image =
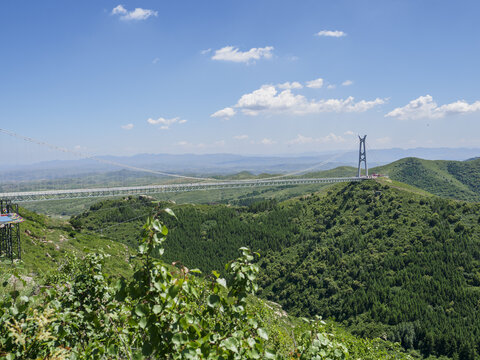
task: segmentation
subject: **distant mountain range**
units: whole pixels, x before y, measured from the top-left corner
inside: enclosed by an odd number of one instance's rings
[[[89,173],[101,173],[117,171],[130,166],[152,170],[180,174],[211,174],[222,175],[248,171],[254,174],[265,173],[282,173],[310,168],[311,171],[332,169],[339,166],[356,166],[359,154],[355,151],[348,151],[343,153],[329,152],[271,156],[252,156],[229,154],[207,154],[203,155],[187,154],[176,155],[172,154],[140,154],[128,157],[114,156],[102,156],[97,158],[110,164],[88,159],[61,161],[51,161],[19,166],[0,166],[0,181],[48,179],[63,177],[72,177]],[[389,149],[371,150],[367,148],[367,160],[370,168],[390,163],[406,157],[416,157],[428,160],[465,160],[480,156],[480,149],[466,148],[419,148],[405,149],[395,148]],[[126,166],[113,165],[113,163],[122,164]]]

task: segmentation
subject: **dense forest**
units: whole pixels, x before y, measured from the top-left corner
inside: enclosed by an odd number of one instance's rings
[[[480,205],[423,196],[371,181],[358,184],[336,185],[327,191],[279,203],[274,200],[266,200],[245,206],[171,205],[179,219],[165,219],[170,230],[165,256],[167,261],[181,261],[186,267],[197,267],[206,272],[223,269],[222,264],[233,257],[238,247],[245,245],[261,253],[260,296],[279,303],[290,313],[301,316],[319,315],[341,321],[351,330],[363,336],[380,337],[401,342],[406,349],[418,349],[426,356],[432,355],[473,360],[479,354],[480,322],[478,316],[480,288]],[[103,235],[133,246],[139,233],[136,221],[121,223],[166,204],[153,204],[147,198],[133,199],[110,200],[99,203],[86,213],[71,219],[74,227],[88,231],[102,231]]]

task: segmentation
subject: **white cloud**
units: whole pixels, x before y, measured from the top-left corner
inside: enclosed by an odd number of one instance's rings
[[[245,135],[238,135],[233,137],[234,139],[239,140],[245,140],[249,138],[249,136],[244,134]]]
[[[344,135],[351,135],[349,136],[354,135],[354,132],[349,130],[345,132],[344,131]]]
[[[276,142],[271,139],[267,138],[265,138],[260,141],[260,144],[265,145],[272,145],[276,143]]]
[[[297,137],[287,142],[287,144],[296,145],[301,145],[313,143],[342,143],[346,141],[342,136],[337,135],[333,133],[331,133],[323,137],[318,138],[314,138],[298,134]]]
[[[163,130],[168,130],[171,125],[176,123],[181,124],[183,124],[187,122],[187,120],[181,119],[178,117],[168,119],[161,117],[157,119],[148,118],[147,122],[152,125],[160,125],[160,129]]]
[[[255,116],[262,112],[268,112],[273,113],[286,112],[298,115],[328,112],[364,112],[374,107],[385,103],[385,99],[378,98],[370,101],[363,100],[356,102],[352,96],[345,99],[332,99],[310,100],[302,95],[295,95],[288,89],[278,92],[274,85],[263,85],[261,88],[242,96],[234,107],[238,109],[247,115]]]
[[[343,86],[349,86],[353,84],[353,81],[351,80],[347,80],[343,82],[342,85]]]
[[[120,5],[116,6],[116,7],[112,9],[112,14],[117,15],[126,14],[127,12],[127,10],[122,6],[124,5]]]
[[[158,16],[158,12],[153,10],[146,9],[140,8],[136,8],[132,11],[128,11],[123,5],[119,5],[112,9],[112,15],[116,15],[120,16],[120,19],[123,20],[127,21],[134,20],[145,20],[153,16]]]
[[[299,89],[303,88],[303,85],[298,82],[294,81],[295,82],[286,82],[282,84],[278,84],[277,87],[281,89]]]
[[[480,111],[480,100],[470,104],[463,100],[460,100],[452,103],[439,106],[437,104],[429,94],[425,96],[421,96],[416,99],[411,101],[406,105],[395,109],[385,115],[387,117],[395,117],[401,120],[413,120],[425,118],[426,119],[438,119],[453,114],[463,114]]]
[[[203,50],[200,52],[202,55],[204,55],[211,52],[212,49],[210,48]]]
[[[251,48],[250,50],[242,52],[237,48],[232,47],[234,46],[227,46],[215,51],[215,53],[212,57],[213,60],[227,61],[248,63],[252,61],[258,60],[262,58],[268,59],[273,56],[272,52],[275,47],[269,46],[262,48]]]
[[[316,36],[331,37],[343,37],[347,35],[345,32],[336,30],[335,31],[327,30],[323,30],[315,34]]]
[[[126,130],[130,130],[134,128],[134,125],[131,123],[124,125],[121,126],[122,129]]]
[[[321,88],[323,85],[324,80],[321,78],[319,78],[314,80],[308,81],[307,80],[306,86],[309,88]]]
[[[291,140],[286,143],[289,144],[306,144],[310,143],[315,142],[315,139],[311,137],[307,137],[300,134],[298,134],[296,138]]]
[[[212,114],[211,117],[215,117],[227,119],[235,115],[236,113],[236,111],[231,107],[227,107],[225,108],[220,110]]]
[[[335,133],[331,133],[326,136],[319,139],[319,142],[322,143],[340,143],[345,142],[345,139],[341,136],[333,134]]]
[[[336,85],[332,84],[329,84],[327,87],[327,89],[332,89],[336,88]]]

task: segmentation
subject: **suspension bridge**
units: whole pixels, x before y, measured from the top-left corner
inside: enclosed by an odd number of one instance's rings
[[[366,137],[359,137],[360,144],[357,176],[347,177],[317,178],[299,178],[294,176],[306,172],[328,162],[329,160],[303,170],[261,179],[235,180],[222,180],[173,174],[119,163],[82,154],[14,133],[0,128],[0,133],[31,143],[46,147],[58,152],[73,153],[85,159],[90,159],[102,163],[115,166],[120,168],[176,178],[180,178],[189,181],[184,183],[168,184],[157,184],[137,186],[96,187],[88,188],[28,191],[12,191],[0,193],[0,199],[16,202],[26,202],[52,200],[105,197],[132,195],[142,195],[205,190],[214,190],[240,188],[267,187],[295,185],[317,184],[347,182],[356,182],[369,179],[366,157],[365,141]],[[361,175],[362,163],[364,167],[365,175]]]

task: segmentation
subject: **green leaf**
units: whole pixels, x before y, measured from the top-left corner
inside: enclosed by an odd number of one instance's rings
[[[235,353],[238,353],[238,341],[236,338],[230,337],[222,342],[223,345],[226,349],[231,351]]]
[[[137,304],[135,308],[135,311],[136,315],[140,317],[145,316],[148,310],[148,307],[142,304]]]
[[[262,339],[267,340],[268,340],[268,336],[267,332],[263,329],[262,328],[258,328],[257,331],[258,334]]]
[[[151,343],[149,341],[145,341],[142,347],[142,354],[145,356],[149,356],[151,355],[153,351],[153,347]]]
[[[136,351],[133,355],[132,360],[143,360],[144,358],[143,354],[139,351],[137,353]]]
[[[264,354],[266,359],[274,359],[276,358],[276,354],[272,351],[268,349],[266,349]]]
[[[218,305],[220,301],[220,297],[218,295],[214,294],[210,295],[209,296],[207,299],[207,305],[212,308],[213,308],[217,305]]]
[[[223,278],[217,278],[216,281],[218,284],[225,288],[227,288],[227,284],[225,279]]]
[[[161,232],[165,237],[168,233],[168,228],[164,225],[162,224],[161,228]]]
[[[182,333],[178,333],[174,335],[172,339],[172,343],[176,345],[176,346],[180,346],[184,343],[188,341],[188,337],[184,334]]]
[[[170,287],[168,291],[169,295],[173,298],[175,298],[178,293],[180,289],[181,288],[177,285],[173,285],[175,286]]]
[[[139,322],[140,323],[138,323],[141,328],[143,329],[145,328],[147,324],[147,320],[146,317],[142,317]]]
[[[169,208],[164,208],[166,209],[162,210],[171,216],[175,217],[176,219],[177,217],[173,211]]]

